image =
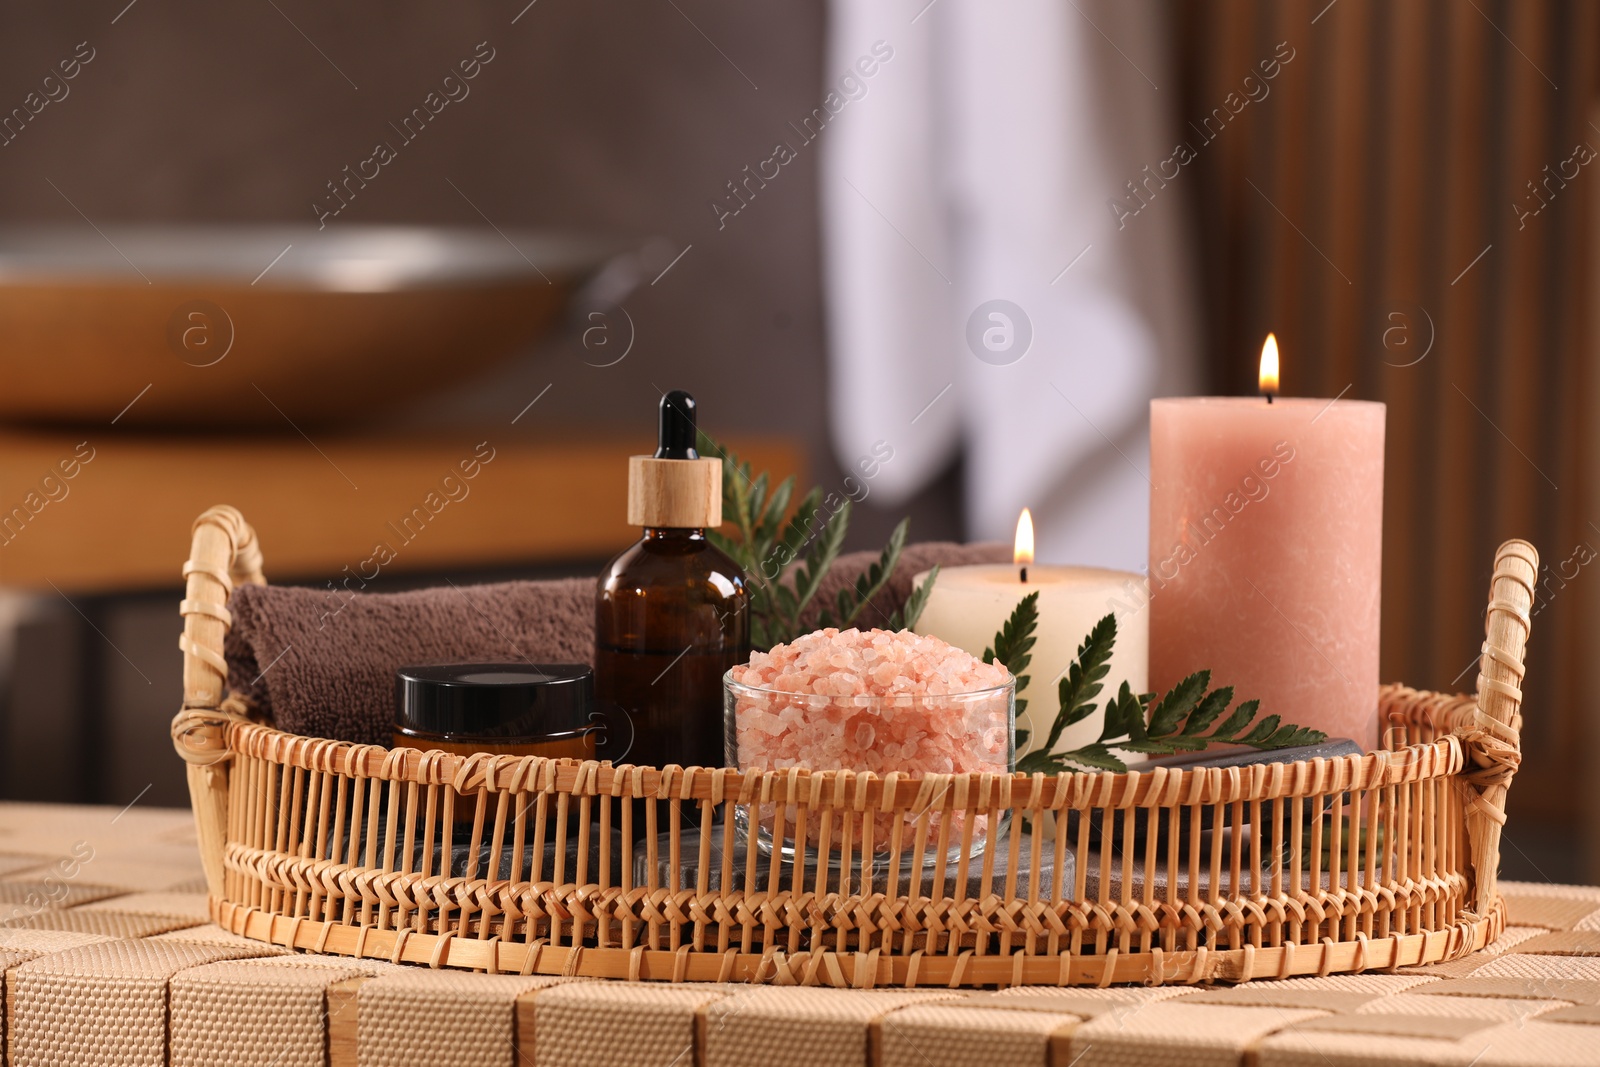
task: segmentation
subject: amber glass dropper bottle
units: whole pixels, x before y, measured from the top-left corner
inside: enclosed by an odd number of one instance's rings
[[[750,655],[747,581],[739,566],[706,538],[706,530],[721,524],[721,459],[700,457],[696,449],[696,405],[689,393],[672,390],[660,400],[659,447],[654,455],[630,458],[628,506],[629,524],[644,527],[641,539],[614,559],[600,575],[597,593],[595,687],[597,704],[608,720],[600,758],[636,764],[717,767],[723,764],[722,675]]]

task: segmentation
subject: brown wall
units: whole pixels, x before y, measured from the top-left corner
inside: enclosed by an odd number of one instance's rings
[[[1283,41],[1295,51],[1264,101],[1248,104],[1196,160],[1191,186],[1198,221],[1213,384],[1224,393],[1250,391],[1262,336],[1274,329],[1283,345],[1286,393],[1383,400],[1389,403],[1384,561],[1383,676],[1427,688],[1471,688],[1493,548],[1504,537],[1527,537],[1556,571],[1581,543],[1600,549],[1600,530],[1583,482],[1592,459],[1580,440],[1587,375],[1588,207],[1600,161],[1552,188],[1537,214],[1518,215],[1541,204],[1527,186],[1570,158],[1580,142],[1600,150],[1600,131],[1588,123],[1595,93],[1600,10],[1593,4],[1491,0],[1229,0],[1183,4],[1179,51],[1186,83],[1181,126],[1208,113]],[[1565,824],[1578,821],[1593,743],[1593,692],[1584,683],[1584,591],[1600,581],[1585,567],[1566,585],[1549,571],[1529,653],[1524,768],[1510,797],[1514,815]]]

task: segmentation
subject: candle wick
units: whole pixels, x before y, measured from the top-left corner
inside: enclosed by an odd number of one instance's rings
[[[1025,584],[1028,580],[1028,575],[1027,568],[1025,565],[1020,568],[1020,581]]]
[[[1267,402],[1269,406],[1273,403],[1273,399],[1274,393],[1269,392],[1265,394]]]

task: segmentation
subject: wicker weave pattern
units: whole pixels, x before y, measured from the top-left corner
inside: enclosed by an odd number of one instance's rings
[[[707,1029],[722,1026],[729,1016],[714,1009],[720,1001],[747,989],[715,985],[669,986],[622,983],[586,983],[542,991],[535,999],[535,1052],[540,1067],[580,1067],[601,1062],[616,1067],[679,1067],[692,1061],[697,1039],[697,1024]]]
[[[120,891],[114,887],[73,884],[55,885],[44,881],[19,880],[0,881],[0,915],[5,915],[4,925],[12,926],[23,925],[26,918],[49,907],[69,907],[116,895]]]
[[[1476,699],[1388,686],[1378,695],[1389,748],[1357,757],[1245,768],[1091,774],[922,776],[631,767],[563,760],[391,750],[288,735],[249,719],[249,708],[223,693],[224,597],[234,581],[261,581],[259,551],[243,518],[223,507],[198,520],[185,603],[186,703],[172,730],[189,769],[214,918],[229,931],[296,949],[512,973],[869,987],[1016,984],[1197,983],[1388,968],[1459,958],[1496,938],[1505,923],[1494,880],[1506,790],[1517,766],[1521,668],[1538,558],[1524,542],[1507,542],[1497,557]],[[756,807],[776,812],[778,836],[791,807],[800,863],[762,852],[753,826],[737,834],[733,812]],[[960,812],[1012,814],[1008,828],[983,849]],[[902,811],[889,840],[874,839],[875,814]],[[1049,816],[1061,830],[1050,840],[1022,832]],[[955,850],[954,878],[930,858]],[[1019,870],[1060,872],[1019,882]]]
[[[1163,1053],[1165,1062],[1186,1067],[1232,1067],[1239,1063],[1241,1051],[1252,1047],[1257,1041],[1282,1028],[1319,1017],[1322,1013],[1313,1010],[1270,1007],[1203,1007],[1176,1002],[1159,1003],[1095,1018],[1073,1032],[1073,1051],[1084,1055],[1081,1064],[1108,1065],[1150,1064]]]
[[[6,1036],[10,1028],[7,1016],[9,998],[6,987],[6,972],[12,968],[35,958],[39,953],[30,950],[8,949],[0,949],[0,1062],[5,1062],[6,1048]]]
[[[52,909],[14,921],[14,925],[32,929],[80,932],[116,938],[142,938],[161,933],[199,925],[197,920],[190,918],[119,912],[108,910],[68,909]]]
[[[246,954],[252,950],[194,946],[141,940],[104,942],[41,957],[16,968],[8,985],[12,1000],[12,1044],[9,1050],[13,1067],[55,1067],[68,1063],[94,1067],[106,1065],[163,1063],[166,1055],[168,979],[185,968]]]
[[[545,977],[519,977],[407,971],[380,976],[363,984],[358,994],[360,1067],[408,1067],[412,1065],[457,1062],[484,1067],[512,1067],[516,1060],[515,1002],[519,995],[562,980]],[[416,1018],[434,1019],[436,1025],[416,1027]]]
[[[1285,1063],[1337,1067],[1373,1064],[1582,1065],[1600,1064],[1600,980],[1593,958],[1568,956],[1564,939],[1600,914],[1600,889],[1510,883],[1502,886],[1514,926],[1486,950],[1445,965],[1220,986],[1010,987],[996,991],[932,990],[917,994],[739,985],[571,981],[518,993],[508,1018],[506,980],[306,953],[184,965],[166,980],[168,1062],[269,1064],[282,1051],[286,1063],[311,1047],[311,1035],[327,1033],[329,1042],[312,1062],[344,1067],[395,1053],[394,1027],[450,1036],[478,1024],[475,1008],[487,1010],[498,1033],[513,1035],[519,1064],[705,1064],[731,1049],[760,1056],[760,1067],[813,1067],[823,1046],[849,1060],[881,1064],[1130,1065],[1223,1062],[1251,1067]],[[34,971],[50,961],[75,990],[116,989],[115,996],[95,1001],[95,1037],[53,1063],[153,1064],[151,1031],[132,1025],[122,1006],[141,1010],[160,1004],[160,978],[177,961],[131,959],[127,941],[90,955],[73,947],[82,934],[7,929],[0,944],[22,936],[32,943],[18,953]],[[403,1023],[383,1008],[381,1024],[361,1025],[360,974],[398,974],[410,988],[449,995],[410,999]],[[37,1034],[87,1027],[76,999],[63,995],[47,1010],[8,1020],[13,1047],[62,1048]],[[1569,904],[1562,915],[1524,915],[1518,904],[1553,899]],[[0,835],[28,816],[0,804]],[[367,1053],[357,1048],[358,1029],[380,1047]],[[204,899],[169,901],[175,911]]]
[[[362,974],[358,969],[290,967],[265,975],[260,967],[240,962],[219,962],[189,969],[174,977],[170,984],[170,1067],[213,1067],[218,1064],[293,1067],[320,1067],[325,1061],[327,1035],[323,1009],[328,985]]]
[[[41,955],[113,940],[109,936],[70,931],[0,928],[0,950],[11,950]]]
[[[807,1062],[866,1067],[871,1062],[869,1044],[876,1024],[898,1008],[956,997],[950,992],[881,991],[841,999],[828,990],[760,988],[717,1003],[709,1016],[702,1060],[709,1067],[747,1067],[751,1064],[791,1063],[802,1049]]]
[[[1330,1064],[1367,1063],[1398,1065],[1476,1064],[1480,1067],[1589,1067],[1599,1061],[1592,1027],[1543,1021],[1536,1019],[1480,1028],[1451,1019],[1452,1026],[1436,1028],[1429,1037],[1419,1029],[1406,1036],[1379,1030],[1343,1032],[1312,1028],[1278,1032],[1259,1041],[1253,1049],[1259,1067],[1326,1067]]]
[[[193,925],[208,923],[208,916],[204,907],[197,907],[193,894],[169,893],[130,893],[111,899],[102,900],[83,906],[80,910],[84,912],[113,912],[132,915],[145,915],[184,920]]]
[[[1009,1010],[979,1009],[941,1004],[908,1007],[883,1018],[878,1025],[879,1062],[885,1067],[961,1067],[981,1063],[1046,1063],[1052,1036],[1064,1038],[1083,1020],[1070,1014]]]

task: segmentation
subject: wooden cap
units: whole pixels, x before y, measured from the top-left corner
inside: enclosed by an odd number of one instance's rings
[[[679,528],[712,528],[721,525],[722,483],[721,459],[717,458],[663,459],[642,455],[629,458],[628,523],[633,526]]]

